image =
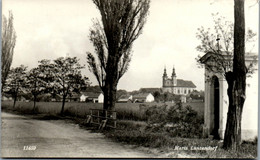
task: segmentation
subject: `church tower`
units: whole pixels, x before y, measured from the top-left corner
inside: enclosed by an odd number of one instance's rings
[[[164,69],[164,73],[162,78],[163,80],[163,84],[162,82],[164,88],[165,85],[166,87],[166,82],[168,78],[167,75],[166,70],[166,66]]]
[[[177,85],[177,81],[176,77],[175,68],[173,66],[172,77],[171,75],[173,86],[176,86]]]

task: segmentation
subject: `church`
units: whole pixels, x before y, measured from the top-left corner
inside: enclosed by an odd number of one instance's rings
[[[173,67],[171,78],[168,78],[166,70],[166,68],[164,68],[164,71],[162,79],[162,90],[164,93],[167,92],[172,93],[178,95],[186,95],[190,93],[196,89],[196,87],[192,81],[189,81],[180,79],[176,79],[177,77],[175,72],[175,68]]]

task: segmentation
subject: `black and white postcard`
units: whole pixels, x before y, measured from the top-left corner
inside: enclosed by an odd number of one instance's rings
[[[2,0],[2,7],[1,110],[1,158],[159,158],[257,158],[258,128],[258,76],[259,0],[253,0]]]

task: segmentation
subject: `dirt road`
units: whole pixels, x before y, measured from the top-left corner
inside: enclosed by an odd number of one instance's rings
[[[119,157],[126,158],[144,158],[154,157],[154,155],[148,154],[131,147],[113,142],[105,138],[102,134],[98,133],[90,133],[89,131],[79,128],[78,125],[67,123],[61,120],[56,120],[46,121],[40,120],[30,119],[24,116],[21,116],[8,113],[1,113],[2,122],[1,139],[1,157],[59,157],[63,158],[68,157],[81,158],[79,157],[89,158],[93,157],[106,158],[115,158]]]

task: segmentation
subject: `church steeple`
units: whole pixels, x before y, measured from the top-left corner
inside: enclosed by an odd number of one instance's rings
[[[176,77],[175,69],[173,65],[172,76],[173,79],[174,75]]]
[[[166,70],[166,67],[164,67],[164,72],[162,77],[162,81],[163,87],[166,86],[166,82],[168,78]]]
[[[164,79],[168,77],[167,76],[166,67],[164,67],[164,72],[163,77]]]
[[[177,82],[175,70],[175,69],[173,65],[172,75],[172,77],[171,75],[173,85],[176,86],[177,84]]]

